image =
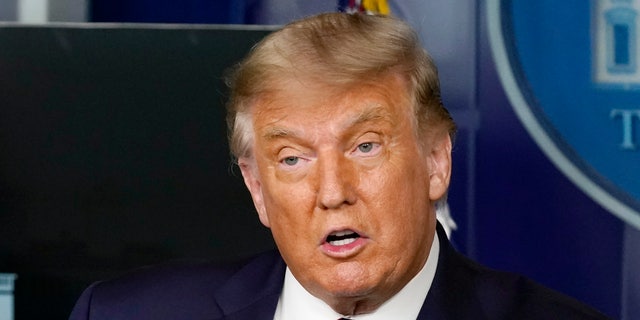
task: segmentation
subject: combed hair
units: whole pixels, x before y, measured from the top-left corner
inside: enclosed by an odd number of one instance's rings
[[[391,17],[359,14],[325,13],[294,22],[269,35],[254,47],[246,58],[239,63],[227,79],[231,91],[227,107],[227,121],[231,153],[235,158],[250,157],[253,135],[251,107],[275,88],[276,84],[293,79],[306,79],[338,88],[378,79],[391,73],[396,73],[404,77],[410,85],[409,91],[416,117],[417,128],[422,132],[437,128],[447,130],[453,139],[456,129],[455,123],[442,103],[436,66],[420,43],[416,34],[406,23]]]

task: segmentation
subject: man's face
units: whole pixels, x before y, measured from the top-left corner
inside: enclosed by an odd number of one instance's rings
[[[263,224],[270,228],[280,252],[297,280],[310,292],[338,310],[344,302],[363,304],[378,300],[385,301],[402,288],[424,266],[435,233],[435,215],[432,203],[446,192],[450,171],[450,140],[446,134],[437,139],[418,140],[412,120],[413,114],[404,81],[389,75],[374,84],[361,85],[336,95],[306,82],[290,82],[262,103],[258,102],[252,111],[254,135],[253,158],[239,160],[243,175]]]

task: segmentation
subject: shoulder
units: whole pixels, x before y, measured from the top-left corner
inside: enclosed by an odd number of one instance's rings
[[[544,286],[526,277],[517,274],[488,270],[477,281],[479,289],[478,299],[482,300],[482,304],[488,314],[504,314],[506,319],[541,319],[550,317],[560,319],[607,319],[607,317],[589,306],[569,296]]]
[[[230,263],[192,262],[174,262],[136,269],[114,279],[97,282],[86,289],[76,304],[70,319],[135,319],[214,318],[220,316],[221,312],[216,299],[217,289],[224,286],[237,275],[240,270],[250,265],[254,268],[269,268],[269,262],[280,258],[275,253],[269,252],[246,260]]]
[[[456,253],[461,268],[468,274],[474,297],[487,319],[545,319],[549,318],[560,319],[608,319],[607,317],[593,308],[573,298],[544,286],[528,278],[518,274],[494,270],[483,266],[463,256]]]
[[[443,229],[438,225],[438,237],[440,241],[440,252],[438,258],[438,265],[434,279],[423,308],[426,315],[450,319],[605,319],[609,319],[593,308],[566,295],[548,288],[526,277],[514,273],[499,271],[486,267],[466,257],[455,250],[449,242]]]

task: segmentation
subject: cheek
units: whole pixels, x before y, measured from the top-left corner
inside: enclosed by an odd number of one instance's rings
[[[413,163],[390,159],[386,166],[386,170],[379,172],[377,179],[367,179],[366,187],[369,191],[369,203],[374,205],[379,216],[377,218],[381,223],[380,227],[387,230],[390,237],[415,237],[413,230],[423,230],[429,222],[430,210],[429,189],[427,169],[417,161]]]
[[[306,184],[302,182],[294,183],[286,183],[277,179],[275,175],[271,175],[263,186],[265,207],[271,226],[272,231],[276,237],[284,232],[290,233],[304,229],[301,227],[308,223],[315,203],[314,194]]]
[[[399,153],[397,156],[389,158],[385,163],[375,170],[361,174],[361,181],[363,181],[364,188],[378,194],[379,200],[402,203],[408,205],[413,205],[424,201],[428,201],[429,185],[428,169],[426,165],[426,161],[421,161],[416,153],[410,152],[403,154]]]

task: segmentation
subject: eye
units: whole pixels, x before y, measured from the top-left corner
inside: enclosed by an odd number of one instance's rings
[[[367,157],[371,157],[375,156],[380,153],[381,149],[381,144],[376,142],[366,142],[358,144],[354,151],[355,154],[359,154],[361,156]]]
[[[280,168],[287,171],[300,169],[304,164],[308,163],[309,159],[309,154],[300,148],[285,147],[279,150],[277,155],[275,155],[278,166]]]
[[[366,142],[366,143],[359,144],[357,147],[359,151],[363,152],[364,153],[368,153],[372,151],[374,147],[374,144],[370,142]]]
[[[293,166],[295,165],[299,162],[300,158],[295,156],[289,156],[281,160],[282,163],[289,166]]]

